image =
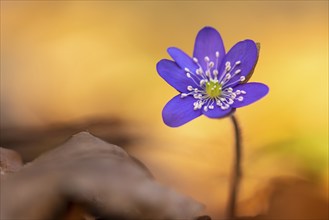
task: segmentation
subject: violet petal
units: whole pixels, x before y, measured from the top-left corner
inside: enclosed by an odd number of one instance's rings
[[[195,73],[195,71],[198,67],[198,65],[193,61],[191,57],[184,52],[178,48],[175,47],[171,47],[167,49],[167,50],[169,54],[180,67],[181,67],[184,71],[186,67],[187,68],[193,73]]]
[[[207,69],[207,65],[204,59],[206,56],[209,57],[210,61],[216,62],[216,52],[219,52],[218,63],[218,65],[220,65],[225,55],[225,50],[223,42],[221,37],[218,31],[215,29],[211,27],[203,27],[205,28],[201,29],[197,35],[195,42],[194,49],[193,57],[196,57],[203,68],[205,70]]]
[[[228,73],[232,76],[230,80],[222,86],[224,88],[229,87],[233,87],[245,80],[240,80],[241,77],[246,79],[248,75],[253,69],[258,58],[258,52],[257,47],[255,42],[251,40],[245,40],[239,42],[233,46],[224,58],[221,64],[219,71],[220,75],[219,77],[220,81],[224,78],[224,76]],[[225,72],[226,64],[228,62],[230,62],[231,68],[230,72]]]
[[[253,82],[249,82],[251,83],[241,84],[233,88],[233,91],[236,92],[237,90],[241,90],[247,93],[239,95],[243,97],[243,99],[242,101],[236,100],[234,102],[231,106],[234,108],[237,108],[245,106],[253,103],[264,97],[269,91],[269,87],[266,85],[261,83]],[[238,94],[237,99],[239,96]]]
[[[203,109],[203,114],[210,118],[221,118],[226,117],[230,115],[234,112],[235,112],[235,109],[231,108],[224,110],[222,110],[219,106],[215,106],[214,109],[209,110],[205,111]]]
[[[201,110],[194,110],[194,108],[193,104],[196,100],[191,96],[186,96],[188,97],[181,98],[180,95],[177,95],[168,102],[163,109],[162,114],[163,120],[165,124],[171,127],[177,127],[182,125],[198,117],[202,114]]]
[[[159,74],[165,81],[177,90],[181,92],[186,92],[187,90],[187,86],[192,84],[191,83],[191,79],[190,79],[186,76],[185,71],[180,68],[174,61],[163,59],[158,62],[156,67]]]

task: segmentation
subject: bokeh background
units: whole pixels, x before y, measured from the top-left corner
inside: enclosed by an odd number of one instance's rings
[[[229,119],[213,120],[201,117],[181,127],[173,129],[165,126],[161,117],[162,108],[177,92],[158,76],[154,65],[161,59],[170,57],[165,50],[170,46],[177,46],[192,55],[196,33],[205,26],[212,26],[220,31],[227,51],[239,40],[250,39],[261,43],[260,57],[252,81],[262,82],[270,86],[270,92],[267,97],[250,106],[240,109],[236,113],[243,131],[244,159],[243,163],[244,175],[239,200],[239,215],[249,216],[274,212],[272,216],[290,218],[313,216],[327,208],[328,194],[328,1],[126,1],[1,1],[1,147],[14,148],[23,154],[24,161],[29,161],[45,150],[64,140],[75,129],[90,129],[100,136],[119,143],[148,166],[158,180],[189,195],[207,206],[206,212],[215,219],[222,216],[225,209],[233,155],[233,130]],[[272,196],[276,189],[287,197]],[[302,201],[303,208],[288,206]],[[127,139],[133,139],[138,141],[122,141]]]

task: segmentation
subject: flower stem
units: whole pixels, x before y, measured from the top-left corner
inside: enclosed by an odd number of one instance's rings
[[[232,114],[231,119],[234,127],[235,137],[235,155],[234,166],[232,172],[231,186],[229,196],[227,211],[227,218],[230,219],[234,219],[236,214],[236,202],[239,190],[239,187],[242,174],[241,167],[242,150],[241,141],[241,132],[236,117]]]

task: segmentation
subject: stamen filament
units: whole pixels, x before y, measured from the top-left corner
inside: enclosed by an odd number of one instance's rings
[[[226,85],[227,84],[222,84],[224,89],[233,85],[234,85],[239,82],[243,82],[245,79],[244,75],[243,77],[242,75],[239,79]]]

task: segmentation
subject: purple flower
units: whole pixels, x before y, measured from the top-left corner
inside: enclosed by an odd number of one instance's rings
[[[262,98],[268,93],[269,89],[265,84],[253,82],[247,83],[258,60],[258,49],[256,43],[251,40],[240,41],[232,47],[228,53],[225,53],[223,42],[218,31],[211,27],[204,27],[197,35],[194,48],[193,59],[180,49],[173,47],[168,48],[168,52],[174,61],[163,59],[157,63],[157,70],[160,76],[172,86],[181,93],[172,99],[165,105],[162,114],[164,123],[171,127],[178,127],[198,117],[203,114],[210,118],[220,118],[231,115],[236,109],[250,104]]]

